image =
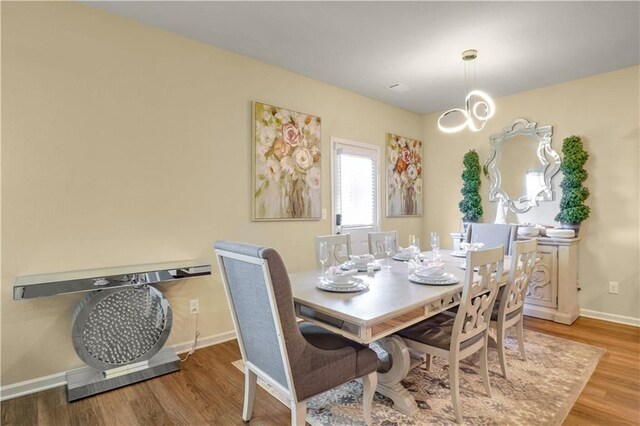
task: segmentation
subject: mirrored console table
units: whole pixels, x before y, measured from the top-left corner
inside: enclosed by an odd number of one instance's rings
[[[67,373],[67,389],[68,401],[74,401],[92,395],[175,371],[180,370],[180,360],[173,349],[163,347],[170,333],[172,322],[172,312],[168,301],[155,284],[211,274],[211,265],[205,261],[178,261],[161,263],[17,277],[13,290],[14,300],[19,300],[75,293],[86,293],[85,297],[79,302],[72,316],[72,342],[77,355],[89,366]]]

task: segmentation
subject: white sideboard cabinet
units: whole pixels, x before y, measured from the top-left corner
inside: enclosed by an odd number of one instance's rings
[[[557,239],[538,237],[538,249],[540,260],[533,274],[525,301],[524,314],[530,316],[541,318],[568,325],[572,324],[580,315],[578,302],[578,290],[579,292],[577,258],[579,238],[565,239]]]

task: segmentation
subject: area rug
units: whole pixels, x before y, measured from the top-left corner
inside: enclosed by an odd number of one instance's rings
[[[526,362],[520,359],[517,343],[514,337],[507,337],[507,364],[509,380],[503,378],[495,349],[489,350],[490,379],[492,391],[492,399],[486,396],[479,373],[478,356],[473,356],[461,362],[460,382],[461,408],[464,424],[475,425],[560,425],[575,402],[605,351],[601,348],[525,330]],[[391,400],[379,394],[375,394],[372,415],[373,424],[384,426],[417,425],[455,425],[448,380],[448,366],[446,361],[434,358],[430,372],[419,367],[411,371],[402,384],[418,401],[419,411],[413,416],[407,416],[393,409]],[[313,426],[364,425],[362,414],[362,385],[355,380],[310,399],[307,406],[307,422]],[[260,379],[258,384],[287,406],[286,398]],[[242,359],[232,364],[242,370]]]

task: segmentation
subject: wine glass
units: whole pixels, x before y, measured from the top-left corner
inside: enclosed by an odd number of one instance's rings
[[[386,235],[384,238],[384,249],[387,256],[387,264],[386,269],[391,269],[390,263],[390,259],[389,259],[394,250],[394,240],[392,236]]]
[[[318,259],[322,265],[322,274],[321,278],[324,278],[325,274],[325,264],[328,260],[329,257],[328,252],[327,242],[320,242],[319,247],[318,255]]]
[[[435,263],[438,259],[439,257],[440,241],[439,236],[437,232],[431,232],[431,246],[433,253],[433,259]]]

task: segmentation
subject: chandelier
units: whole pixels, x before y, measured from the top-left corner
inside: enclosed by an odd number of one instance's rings
[[[495,113],[495,104],[488,94],[480,90],[469,90],[471,85],[475,83],[475,60],[478,54],[477,50],[471,50],[463,51],[462,56],[465,67],[465,108],[456,108],[445,111],[438,119],[438,126],[439,130],[445,133],[455,133],[460,131],[467,127],[472,131],[476,132],[482,129],[486,123]]]

